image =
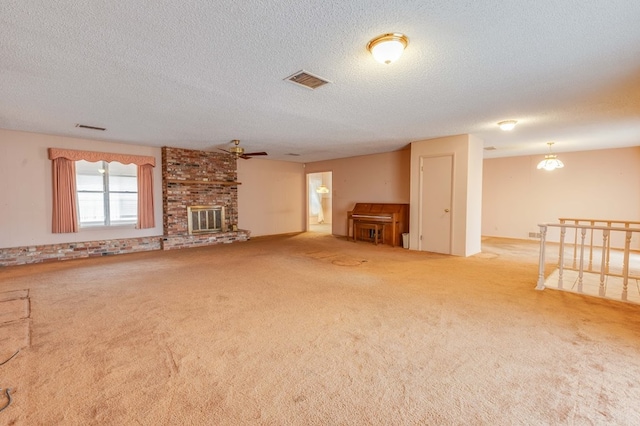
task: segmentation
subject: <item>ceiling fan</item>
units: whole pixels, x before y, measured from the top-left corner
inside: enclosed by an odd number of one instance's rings
[[[236,156],[236,158],[249,159],[254,156],[264,156],[269,155],[265,152],[259,152],[245,153],[243,148],[239,146],[240,142],[239,140],[231,140],[235,145],[227,150],[219,148],[218,149],[226,153]]]

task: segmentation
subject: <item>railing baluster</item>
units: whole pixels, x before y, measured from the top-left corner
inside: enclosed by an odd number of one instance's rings
[[[611,238],[608,239],[607,250],[606,267],[606,271],[607,275],[609,273],[610,257],[610,252]],[[607,227],[609,227],[609,229],[612,225],[612,222],[607,222]]]
[[[577,291],[582,294],[583,291],[583,284],[584,262],[584,247],[586,235],[586,228],[582,227],[581,230],[581,239],[580,252],[579,265],[578,286]]]
[[[623,288],[621,297],[623,301],[627,301],[627,294],[629,274],[629,262],[630,246],[632,235],[632,231],[626,231],[625,246],[624,252],[623,269]]]
[[[558,266],[559,273],[558,278],[558,288],[561,289],[563,288],[563,283],[564,261],[564,249],[565,243],[566,227],[563,226],[561,227],[560,238],[559,259]]]
[[[609,230],[603,230],[603,240],[601,258],[600,280],[599,287],[599,296],[604,297],[605,295],[605,287],[604,283],[605,279],[605,266],[607,254],[606,248],[608,243]]]
[[[544,272],[545,258],[546,240],[547,226],[540,225],[540,232],[541,236],[540,241],[539,266],[539,273],[538,280],[536,288],[538,290],[544,290],[545,286]]]
[[[576,268],[577,252],[578,231],[577,225],[579,224],[579,223],[578,219],[573,222],[576,226],[574,234],[574,243],[573,258],[573,262],[572,266],[574,270]]]
[[[593,228],[596,224],[592,219],[591,224],[591,228],[589,234],[590,234],[589,239],[589,269],[588,269],[590,272],[593,271]]]

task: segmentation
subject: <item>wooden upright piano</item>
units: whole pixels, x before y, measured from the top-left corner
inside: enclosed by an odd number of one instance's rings
[[[382,243],[389,244],[395,247],[401,240],[401,234],[408,232],[409,224],[409,204],[367,203],[356,203],[354,207],[347,215],[347,236],[352,237],[355,242],[359,236],[359,232],[363,229],[373,229],[376,233],[375,238],[376,244],[378,240],[378,229],[380,231]]]

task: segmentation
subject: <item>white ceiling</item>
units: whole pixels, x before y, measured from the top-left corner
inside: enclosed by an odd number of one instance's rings
[[[430,0],[222,0],[90,1],[68,0],[3,0],[0,4],[0,128],[146,145],[181,147],[204,150],[227,147],[230,140],[238,138],[248,151],[269,151],[269,158],[304,162],[397,150],[413,141],[464,133],[475,134],[496,151],[485,151],[485,158],[546,153],[548,141],[555,141],[554,152],[586,150],[640,145],[640,1],[634,0]],[[372,37],[389,32],[403,32],[411,39],[403,57],[392,65],[377,64],[365,48]],[[282,80],[302,68],[334,82],[313,91]],[[516,118],[520,124],[511,133],[498,130],[497,121]],[[108,128],[104,133],[74,127],[76,123]]]

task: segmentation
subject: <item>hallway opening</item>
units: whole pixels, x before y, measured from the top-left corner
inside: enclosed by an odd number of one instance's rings
[[[307,174],[308,205],[307,208],[307,231],[328,234],[332,234],[332,172],[311,173]]]

